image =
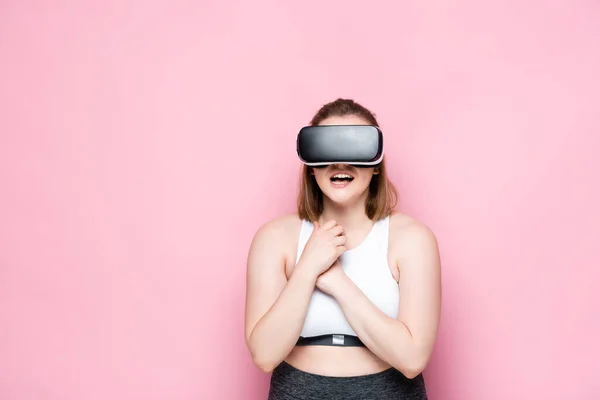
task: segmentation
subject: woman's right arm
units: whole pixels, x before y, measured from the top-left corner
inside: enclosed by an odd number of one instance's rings
[[[295,345],[301,332],[311,295],[318,275],[313,273],[297,264],[288,280],[285,273],[285,249],[289,247],[289,221],[275,220],[264,225],[256,232],[251,245],[247,261],[245,327],[246,342],[254,362],[262,371],[270,372],[286,358]]]

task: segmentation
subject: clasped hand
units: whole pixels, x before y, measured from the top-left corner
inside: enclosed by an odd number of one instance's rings
[[[307,269],[310,274],[316,277],[316,287],[326,293],[332,295],[336,287],[348,277],[344,272],[339,261],[339,257],[346,251],[346,237],[343,228],[332,219],[321,226],[316,221],[314,224],[314,229],[304,248],[299,264],[302,268]]]
[[[339,260],[336,260],[332,266],[318,277],[316,283],[316,287],[327,294],[334,295],[336,288],[342,283],[344,279],[347,279],[347,276],[344,271]]]

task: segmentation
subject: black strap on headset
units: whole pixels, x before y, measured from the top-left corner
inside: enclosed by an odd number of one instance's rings
[[[328,335],[323,335],[308,337],[300,337],[295,345],[301,346],[314,345],[339,346],[360,346],[365,347],[365,345],[357,336],[340,334],[326,334]]]

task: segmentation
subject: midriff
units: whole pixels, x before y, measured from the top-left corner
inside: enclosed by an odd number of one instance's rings
[[[390,365],[378,358],[367,347],[339,346],[296,346],[285,360],[289,364],[298,369],[307,372],[320,375],[331,376],[341,376],[339,377],[365,375],[380,372],[390,368]]]

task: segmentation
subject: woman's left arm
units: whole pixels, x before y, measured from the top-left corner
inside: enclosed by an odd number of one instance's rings
[[[438,330],[441,307],[441,262],[436,238],[428,227],[414,222],[411,227],[397,228],[389,237],[394,239],[389,245],[394,246],[392,254],[400,254],[396,261],[400,267],[400,299],[398,319],[391,318],[378,309],[352,281],[344,274],[331,285],[329,292],[336,299],[343,311],[350,325],[368,348],[377,356],[400,371],[409,378],[414,378],[424,370],[432,353]]]

